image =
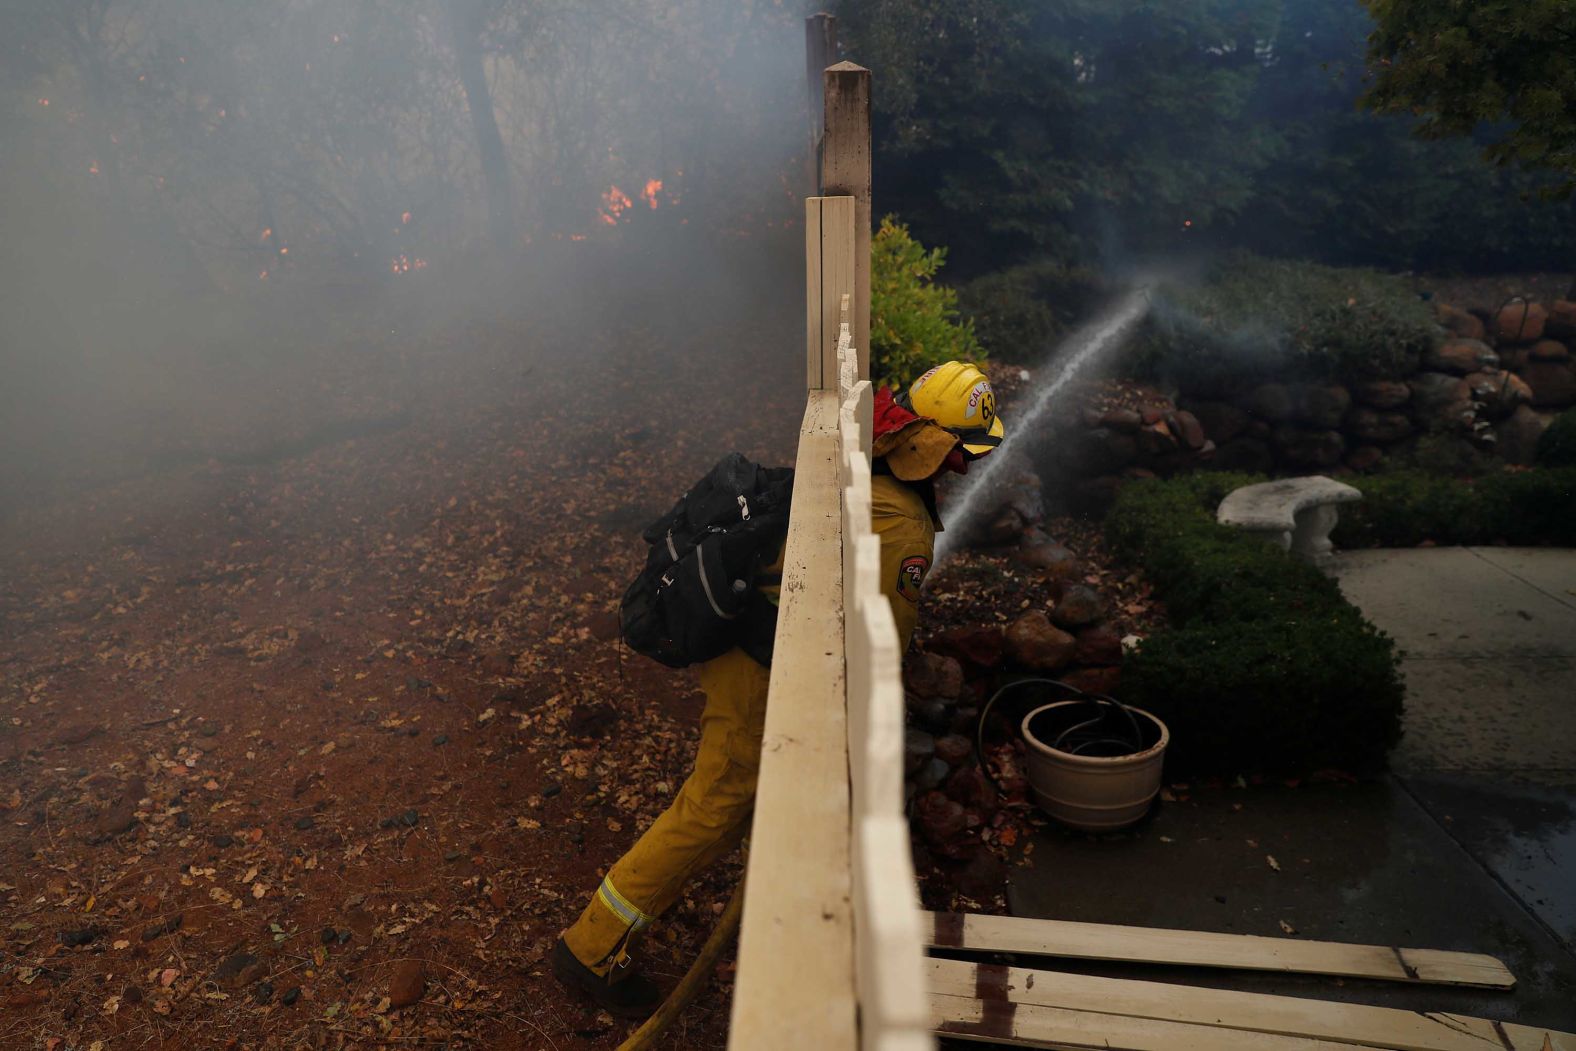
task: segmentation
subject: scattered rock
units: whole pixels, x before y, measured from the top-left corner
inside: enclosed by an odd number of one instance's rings
[[[422,962],[414,959],[408,959],[400,962],[396,967],[390,980],[387,994],[390,1002],[390,1009],[397,1009],[409,1006],[419,1001],[425,989],[426,981]]]
[[[78,947],[89,944],[99,938],[103,933],[103,929],[96,926],[89,926],[82,928],[58,931],[57,936],[59,943],[68,948]]]
[[[929,700],[937,699],[951,701],[959,697],[963,688],[963,669],[959,662],[952,657],[925,651],[914,651],[905,662],[903,670],[903,683],[907,691],[922,699]]]
[[[1445,342],[1425,354],[1425,367],[1438,371],[1464,375],[1498,366],[1499,360],[1493,349],[1483,342],[1469,339],[1458,339]]]
[[[255,1001],[260,1004],[265,1005],[271,1002],[275,991],[273,985],[269,982],[265,980],[257,984],[254,989],[253,994]]]
[[[303,831],[312,829],[315,825],[315,821],[312,816],[308,815],[298,818],[294,823],[294,829]]]
[[[226,984],[240,984],[235,981],[259,963],[258,957],[250,952],[238,951],[223,959],[215,972],[215,981]]]
[[[1077,584],[1065,588],[1060,599],[1050,613],[1050,620],[1058,627],[1070,630],[1090,625],[1104,617],[1108,610],[1108,603],[1099,592],[1085,585]]]
[[[301,987],[295,986],[285,991],[281,996],[281,1003],[285,1006],[290,1006],[295,1004],[301,995]]]
[[[482,656],[479,661],[481,670],[484,675],[491,677],[501,677],[511,675],[514,669],[515,658],[513,654],[500,651],[492,651]]]
[[[602,702],[575,704],[566,723],[566,731],[571,737],[599,740],[621,720],[621,713],[609,703]]]
[[[1539,303],[1516,299],[1501,308],[1495,318],[1495,330],[1498,341],[1506,343],[1533,342],[1542,337],[1549,315],[1548,310]]]
[[[1359,441],[1374,444],[1388,444],[1398,441],[1411,433],[1413,428],[1410,418],[1404,414],[1396,412],[1382,412],[1369,408],[1355,408],[1348,413],[1345,423],[1346,431]]]
[[[1055,570],[1070,562],[1076,562],[1075,557],[1071,551],[1061,544],[1054,541],[1046,541],[1026,546],[1020,546],[1014,553],[1014,557],[1020,564],[1032,569]]]
[[[160,922],[153,924],[143,930],[140,937],[142,941],[148,942],[181,929],[184,921],[183,913],[177,913]]]
[[[1530,361],[1522,375],[1531,392],[1531,404],[1539,408],[1559,408],[1576,403],[1576,374],[1569,363],[1559,363],[1548,361]]]
[[[400,814],[380,820],[379,827],[385,829],[401,826],[406,827],[414,827],[419,824],[420,818],[419,812],[415,809],[408,809]]]
[[[1355,397],[1358,402],[1371,408],[1382,410],[1395,409],[1407,403],[1411,397],[1411,390],[1406,383],[1398,380],[1371,380],[1360,384],[1354,388]]]
[[[1529,361],[1565,362],[1570,359],[1571,353],[1566,344],[1555,340],[1542,340],[1531,347],[1528,353]]]
[[[1553,419],[1553,413],[1541,413],[1526,405],[1521,405],[1507,419],[1499,424],[1496,431],[1498,437],[1497,452],[1508,463],[1521,465],[1532,465],[1535,461],[1538,441]]]
[[[70,746],[80,744],[85,742],[103,731],[104,727],[98,723],[79,723],[66,724],[60,728],[53,738],[53,743],[63,746]]]
[[[432,739],[432,743],[435,747],[444,745],[449,742],[449,738],[447,734],[438,734]]]
[[[1015,663],[1033,670],[1049,671],[1061,669],[1070,661],[1076,648],[1076,640],[1070,635],[1054,626],[1044,612],[1036,610],[1023,613],[1011,623],[1006,632],[1007,653]]]
[[[923,764],[914,778],[915,787],[921,791],[931,791],[940,787],[951,772],[951,767],[943,760],[938,757],[932,757]]]
[[[135,809],[135,802],[127,798],[122,798],[100,813],[95,823],[95,832],[98,838],[110,838],[127,832],[136,824]]]
[[[996,790],[978,765],[972,764],[959,768],[948,778],[944,790],[949,797],[966,808],[981,810],[990,810],[995,808],[998,802]]]
[[[1027,524],[1017,509],[1009,507],[1001,510],[989,521],[985,531],[985,540],[989,545],[1000,546],[1016,543],[1023,535]]]
[[[1087,473],[1102,474],[1120,470],[1134,461],[1138,453],[1138,443],[1133,435],[1102,427],[1076,433],[1071,442],[1071,456],[1080,471]]]

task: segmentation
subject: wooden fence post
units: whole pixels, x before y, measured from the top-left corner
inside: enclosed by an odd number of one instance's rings
[[[837,17],[825,12],[821,12],[806,18],[806,46],[809,141],[806,177],[807,192],[812,196],[820,193],[820,150],[823,131],[823,78],[826,68],[834,62],[837,49]]]
[[[806,200],[806,219],[807,389],[812,390],[838,390],[837,341],[842,318],[841,301],[843,295],[854,293],[857,270],[856,202],[850,197],[813,197]]]
[[[821,180],[823,196],[851,196],[855,201],[855,238],[853,324],[853,343],[859,352],[860,379],[869,379],[871,195],[870,70],[849,62],[841,62],[825,70],[823,84],[825,133],[822,141]]]

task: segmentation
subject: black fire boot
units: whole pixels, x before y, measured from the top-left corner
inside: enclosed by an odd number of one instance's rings
[[[637,973],[630,974],[613,982],[580,963],[561,938],[556,942],[551,955],[554,976],[566,987],[585,993],[601,1007],[614,1016],[625,1018],[644,1018],[654,1010],[662,999],[659,987],[649,979]]]

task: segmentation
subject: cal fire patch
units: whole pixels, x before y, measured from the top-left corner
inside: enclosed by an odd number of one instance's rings
[[[920,555],[906,557],[900,564],[897,583],[897,591],[900,596],[909,601],[917,604],[922,584],[930,564],[930,558]]]

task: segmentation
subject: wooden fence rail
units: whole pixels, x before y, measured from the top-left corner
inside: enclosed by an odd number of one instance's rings
[[[880,544],[871,527],[872,389],[853,339],[858,323],[857,209],[851,196],[807,201],[807,406],[801,431],[755,814],[752,827],[730,1041],[739,1050],[819,1048],[825,1051],[928,1051],[934,1047],[924,965],[925,937],[903,808],[903,701],[897,631],[880,576]]]

